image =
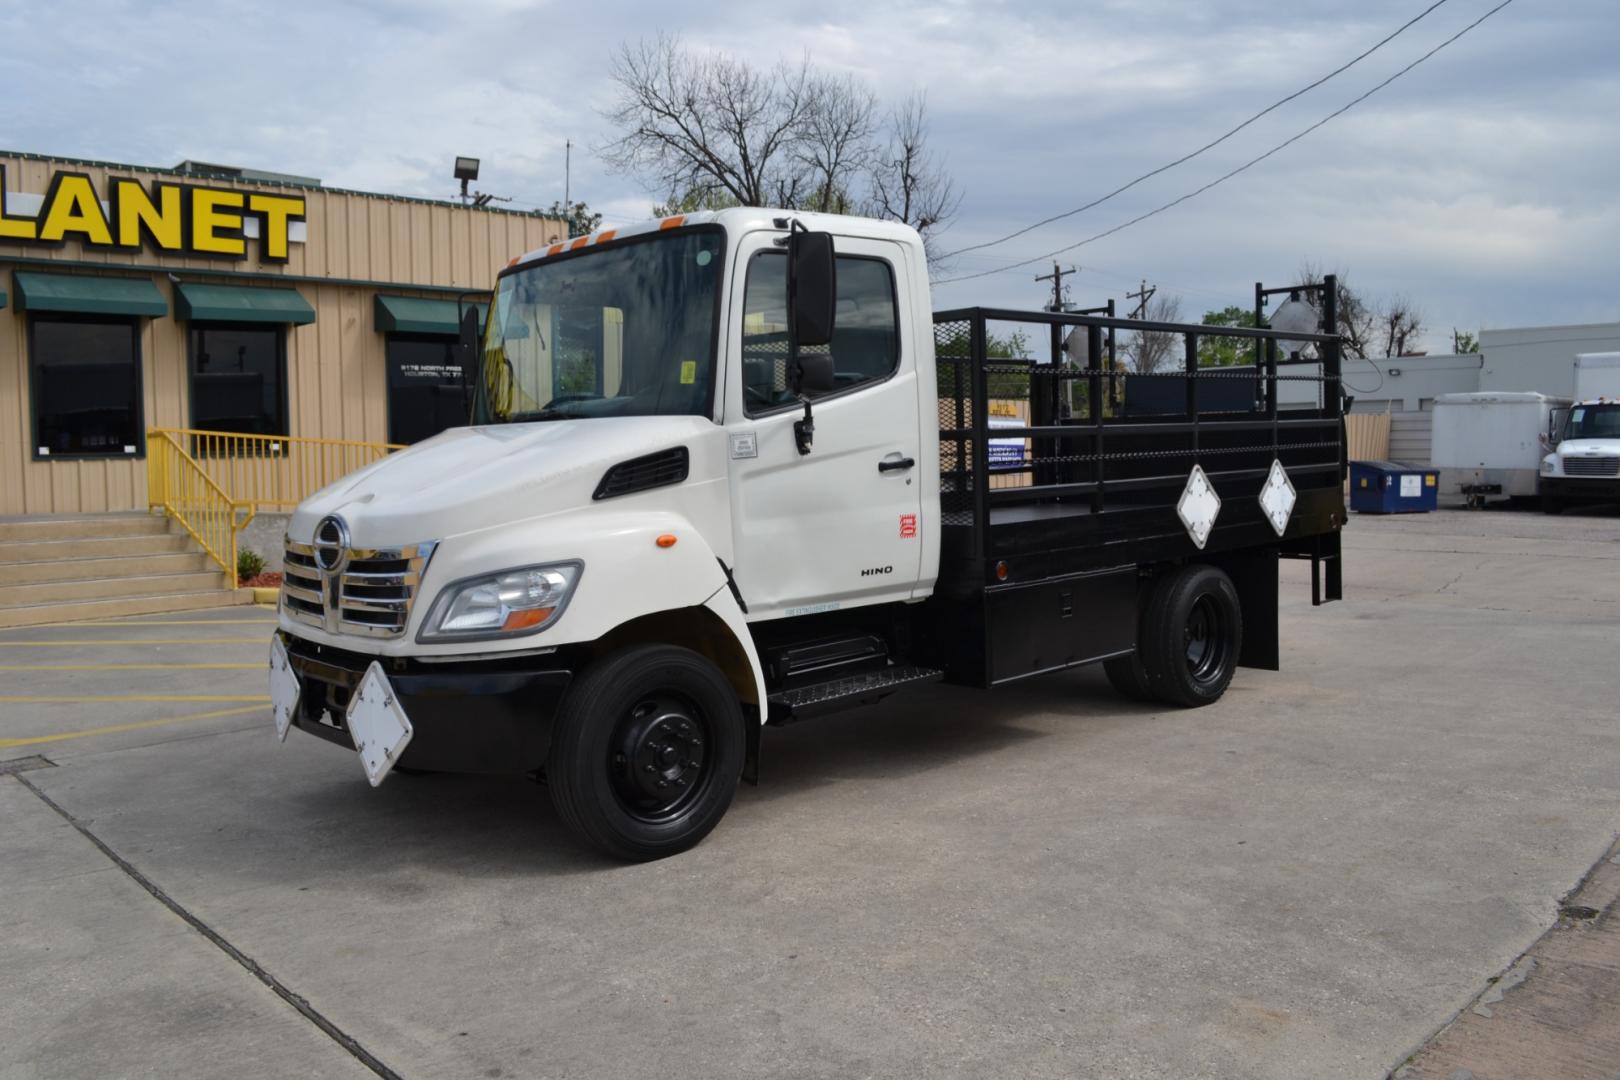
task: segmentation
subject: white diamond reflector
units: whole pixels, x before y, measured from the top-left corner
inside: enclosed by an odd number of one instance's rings
[[[1204,548],[1220,511],[1221,501],[1200,465],[1194,465],[1177,506],[1178,515],[1194,544],[1200,549]]]
[[[1267,479],[1261,490],[1259,501],[1262,510],[1278,536],[1283,536],[1286,531],[1292,512],[1297,500],[1297,494],[1286,471],[1279,461],[1274,459]]]
[[[300,695],[300,684],[296,673],[291,669],[290,660],[279,633],[272,640],[269,663],[269,679],[273,715],[277,737],[284,742],[297,709]]]

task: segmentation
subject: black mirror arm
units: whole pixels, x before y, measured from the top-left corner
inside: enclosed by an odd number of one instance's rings
[[[804,405],[804,415],[802,419],[795,421],[794,426],[795,439],[798,452],[802,455],[808,455],[811,451],[814,439],[814,421],[810,398],[801,395],[800,399]]]

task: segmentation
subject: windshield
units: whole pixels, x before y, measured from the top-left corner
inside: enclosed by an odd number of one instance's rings
[[[485,332],[477,414],[479,424],[639,415],[710,415],[720,275],[723,269],[724,232],[710,227],[657,234],[650,238],[545,261],[501,278]]]
[[[1615,405],[1575,406],[1570,410],[1563,438],[1568,440],[1581,439],[1620,438],[1620,404]]]

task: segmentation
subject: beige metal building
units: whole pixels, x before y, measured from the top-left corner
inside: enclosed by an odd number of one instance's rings
[[[148,429],[192,429],[369,442],[409,443],[459,421],[463,409],[459,376],[452,363],[458,295],[491,288],[495,273],[516,255],[564,237],[563,223],[528,213],[326,188],[310,179],[187,162],[166,170],[0,151],[0,516],[146,510]]]

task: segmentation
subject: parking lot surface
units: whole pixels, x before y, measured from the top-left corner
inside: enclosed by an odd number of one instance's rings
[[[1399,518],[1354,518],[1346,532],[1346,602],[1311,609],[1305,565],[1284,566],[1281,673],[1242,671],[1222,704],[1189,713],[1126,703],[1088,670],[985,693],[935,687],[864,710],[766,733],[760,787],[744,787],[723,825],[694,852],[648,866],[607,863],[566,834],[538,785],[472,778],[395,776],[372,791],[354,755],[296,731],[280,746],[271,732],[263,663],[274,614],[262,608],[0,632],[0,758],[34,765],[0,780],[0,1078],[109,1076],[734,1077],[1378,1077],[1399,1066],[1555,924],[1559,901],[1608,850],[1620,825],[1615,641],[1620,622],[1620,517],[1451,511]]]

